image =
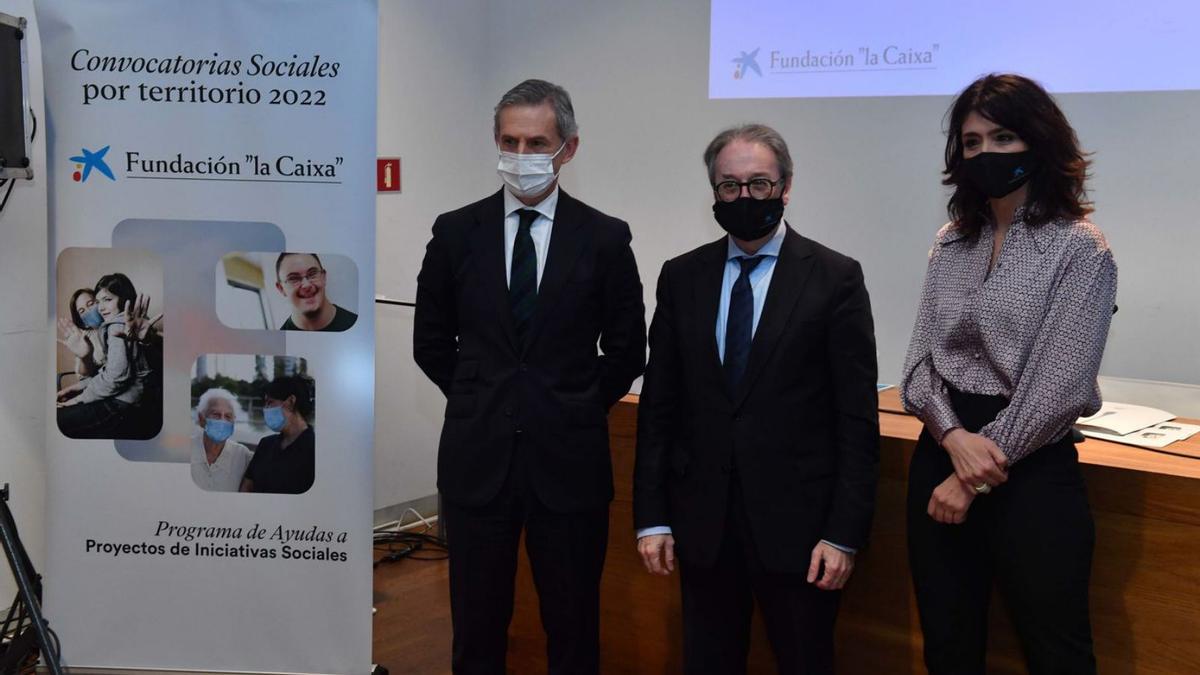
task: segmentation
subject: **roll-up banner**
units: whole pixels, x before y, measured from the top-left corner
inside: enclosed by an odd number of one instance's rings
[[[371,543],[374,341],[373,317],[377,10],[374,0],[38,0],[36,14],[42,41],[50,188],[51,320],[56,337],[47,371],[48,473],[45,610],[68,667],[367,674],[371,666]]]

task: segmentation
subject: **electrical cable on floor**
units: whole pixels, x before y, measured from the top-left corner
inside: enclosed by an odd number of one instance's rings
[[[4,655],[7,649],[14,648],[19,644],[18,639],[24,637],[29,638],[28,631],[32,630],[32,623],[23,603],[18,599],[9,609],[3,622],[0,626],[0,655]],[[33,643],[28,643],[29,651],[24,661],[18,664],[15,671],[21,675],[34,675],[38,672],[39,656],[39,651],[33,647]],[[53,657],[56,661],[61,659],[61,644],[58,636],[53,630],[47,626],[47,632],[52,641]]]
[[[405,532],[402,528],[415,523],[403,524],[403,517],[393,530],[376,531],[374,535],[374,551],[384,554],[374,562],[374,568],[384,563],[393,562],[407,558],[415,560],[444,560],[448,558],[448,550],[446,541],[440,537],[429,533],[433,530],[433,523],[414,509],[410,508],[405,511],[405,515],[411,512],[425,528],[420,532]]]

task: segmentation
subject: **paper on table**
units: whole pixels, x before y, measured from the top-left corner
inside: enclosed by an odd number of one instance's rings
[[[1090,436],[1089,431],[1114,435],[1123,436],[1154,425],[1174,419],[1175,415],[1162,410],[1137,405],[1109,402],[1104,402],[1100,410],[1094,415],[1079,418],[1076,423],[1082,433]]]
[[[1147,427],[1125,435],[1120,435],[1098,431],[1084,427],[1079,428],[1085,436],[1126,444],[1155,449],[1165,448],[1172,443],[1186,439],[1200,431],[1200,425],[1194,425],[1175,422],[1165,422]]]

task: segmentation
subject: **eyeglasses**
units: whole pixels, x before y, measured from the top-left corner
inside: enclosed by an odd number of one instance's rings
[[[743,187],[747,188],[750,197],[756,200],[764,200],[769,198],[773,192],[775,186],[783,182],[783,179],[773,181],[763,178],[756,178],[746,182],[740,182],[729,180],[718,183],[714,186],[714,192],[719,199],[724,202],[734,202],[740,197]]]
[[[316,283],[325,273],[324,269],[314,267],[307,270],[303,275],[296,273],[287,275],[284,279],[285,283],[292,287],[297,287],[302,283],[306,281],[310,283]]]

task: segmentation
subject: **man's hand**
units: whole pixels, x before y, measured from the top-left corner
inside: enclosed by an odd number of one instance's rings
[[[849,578],[854,568],[854,555],[840,550],[824,542],[819,542],[813,550],[807,580],[823,590],[836,590],[841,589]]]
[[[992,440],[979,434],[970,433],[961,428],[954,428],[943,437],[942,445],[950,456],[957,476],[962,481],[970,486],[985,484],[994,487],[1007,480],[1007,457]]]
[[[639,553],[648,572],[658,575],[668,576],[675,568],[674,537],[670,534],[656,534],[645,536],[639,539],[637,543]]]
[[[927,512],[935,521],[945,524],[960,524],[966,520],[967,511],[977,494],[971,485],[966,484],[956,475],[951,475],[934,490],[927,507]]]

